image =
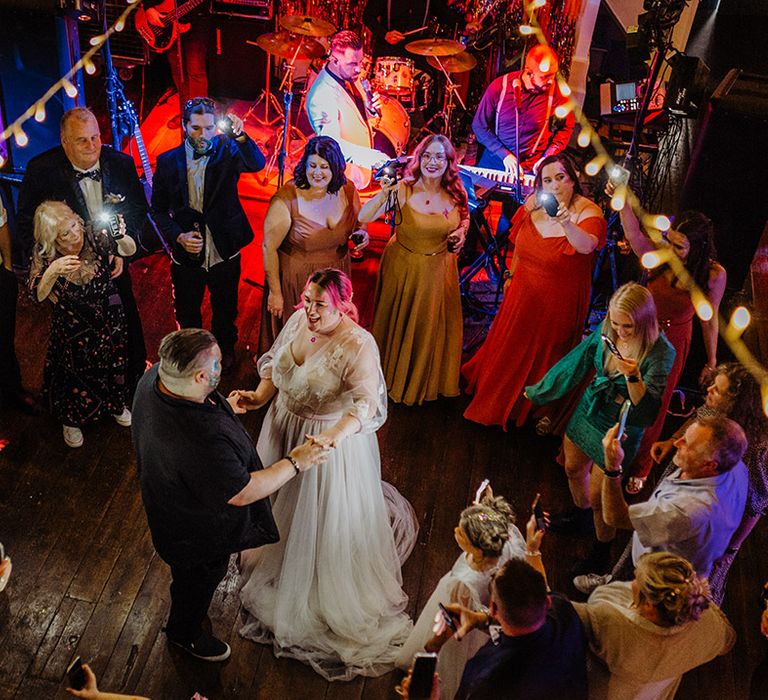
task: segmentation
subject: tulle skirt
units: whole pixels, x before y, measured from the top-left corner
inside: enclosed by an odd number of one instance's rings
[[[390,670],[413,625],[404,611],[408,600],[402,588],[401,566],[416,542],[416,518],[410,505],[392,486],[381,482],[378,444],[374,433],[350,436],[332,453],[329,461],[294,478],[281,488],[272,505],[281,541],[243,554],[241,601],[250,615],[240,634],[257,642],[272,643],[276,655],[295,658],[309,664],[328,680],[347,680],[357,675],[378,676]],[[317,434],[335,423],[340,416],[302,417],[288,410],[278,395],[267,415],[256,447],[265,466],[281,459],[308,434]]]

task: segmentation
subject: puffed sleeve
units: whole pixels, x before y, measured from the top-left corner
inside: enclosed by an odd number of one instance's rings
[[[304,311],[298,308],[291,316],[286,324],[281,331],[270,349],[263,355],[259,359],[257,363],[257,372],[262,379],[272,379],[272,366],[274,358],[279,350],[285,345],[294,339],[300,327],[301,322],[304,316]]]
[[[342,378],[345,386],[352,400],[352,407],[349,413],[361,423],[361,432],[367,433],[374,432],[382,426],[387,417],[387,401],[386,386],[381,367],[378,349],[372,335],[362,329],[356,329],[347,342],[350,343],[349,356]]]

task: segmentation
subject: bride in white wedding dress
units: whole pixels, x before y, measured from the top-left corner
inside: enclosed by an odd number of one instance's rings
[[[240,634],[259,642],[272,642],[276,655],[301,659],[329,680],[349,679],[356,675],[376,676],[390,670],[413,625],[404,611],[408,599],[402,589],[401,566],[415,544],[416,524],[411,506],[393,487],[381,481],[379,450],[375,432],[386,420],[387,397],[375,340],[357,324],[349,279],[338,270],[321,270],[312,275],[303,295],[305,309],[294,312],[269,352],[259,359],[260,384],[254,392],[237,391],[239,408],[254,409],[273,398],[256,446],[263,464],[273,463],[311,435],[315,441],[335,447],[328,462],[297,477],[281,488],[272,505],[281,541],[243,554],[241,600],[250,615]]]

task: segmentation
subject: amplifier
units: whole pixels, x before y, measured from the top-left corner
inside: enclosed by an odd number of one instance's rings
[[[273,4],[272,0],[213,0],[211,7],[212,13],[247,18],[254,18],[262,20],[271,20],[273,16]]]
[[[123,31],[114,33],[110,39],[110,45],[114,62],[118,65],[128,65],[133,66],[149,64],[149,51],[146,44],[137,31],[132,16],[128,21]],[[91,48],[90,39],[103,32],[100,22],[83,22],[78,25],[81,53],[85,53]],[[110,0],[105,3],[108,26],[112,26],[117,20],[125,9],[125,0],[121,2]]]

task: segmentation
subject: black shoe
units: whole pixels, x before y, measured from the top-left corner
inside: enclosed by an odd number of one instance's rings
[[[554,514],[550,517],[549,531],[562,534],[581,535],[594,535],[594,526],[593,513],[591,508],[581,508],[574,506],[564,513]]]
[[[203,630],[197,640],[193,642],[183,642],[175,640],[169,637],[169,642],[178,646],[192,656],[203,661],[214,662],[219,662],[224,661],[230,657],[231,649],[229,645],[215,637],[207,631]]]

